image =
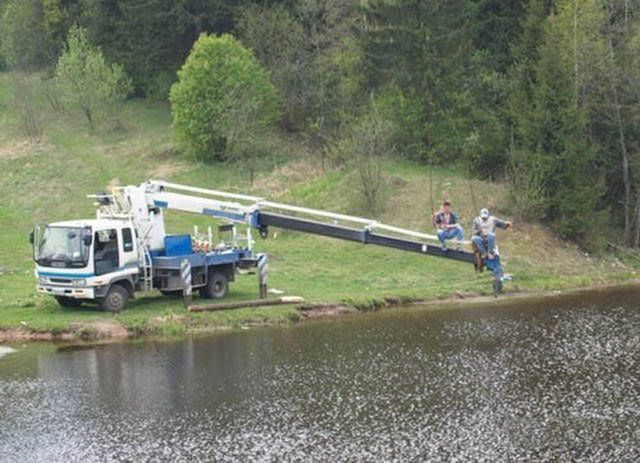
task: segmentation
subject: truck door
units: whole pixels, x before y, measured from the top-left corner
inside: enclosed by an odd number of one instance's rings
[[[116,271],[120,268],[120,261],[118,241],[118,235],[116,229],[97,230],[94,237],[94,254],[95,274],[100,275]]]

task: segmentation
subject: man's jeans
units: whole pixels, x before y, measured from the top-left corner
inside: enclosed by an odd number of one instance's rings
[[[482,254],[493,253],[495,248],[495,234],[489,233],[486,237],[482,237],[478,235],[474,235],[472,238],[473,243],[474,243],[478,250]],[[486,247],[484,246],[486,241]]]
[[[443,230],[441,229],[437,231],[439,241],[441,242],[442,246],[445,246],[445,241],[451,239],[456,238],[461,241],[463,240],[463,228],[458,225],[457,227],[447,230]]]

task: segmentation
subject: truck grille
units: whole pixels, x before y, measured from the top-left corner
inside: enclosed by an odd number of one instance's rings
[[[73,281],[69,279],[51,278],[48,280],[52,283],[65,284],[71,284],[72,282]]]

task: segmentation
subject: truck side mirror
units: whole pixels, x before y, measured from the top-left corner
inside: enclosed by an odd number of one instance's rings
[[[38,250],[40,243],[41,236],[40,231],[40,227],[36,224],[29,234],[29,240],[32,246],[32,256],[35,262],[37,260]]]
[[[90,235],[85,235],[82,237],[82,241],[85,246],[90,246],[92,243],[92,236]]]

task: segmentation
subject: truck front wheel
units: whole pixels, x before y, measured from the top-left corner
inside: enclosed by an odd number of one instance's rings
[[[113,312],[120,312],[126,307],[128,300],[130,296],[128,291],[122,286],[115,283],[109,290],[104,298],[101,302],[100,305],[103,310]]]
[[[219,272],[211,272],[209,276],[207,284],[199,290],[201,297],[208,299],[220,299],[225,297],[228,293],[228,278],[225,273]]]
[[[74,298],[62,296],[55,296],[55,298],[59,304],[61,306],[67,308],[76,308],[81,306],[82,302],[81,300]]]

